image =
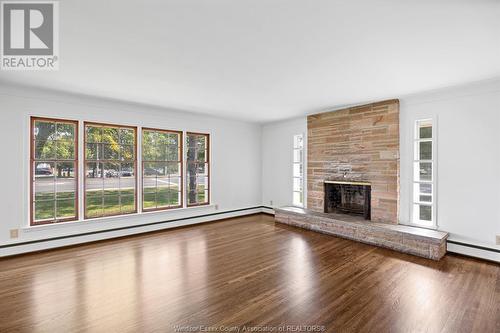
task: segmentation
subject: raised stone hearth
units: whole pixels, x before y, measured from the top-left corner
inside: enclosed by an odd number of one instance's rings
[[[436,260],[442,259],[446,252],[446,241],[449,233],[421,228],[386,223],[382,223],[367,221],[361,216],[357,216],[344,214],[325,213],[294,207],[275,208],[275,220],[278,222],[315,231],[382,247],[405,253]]]

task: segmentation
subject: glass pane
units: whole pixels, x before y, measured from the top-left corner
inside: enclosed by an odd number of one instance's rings
[[[156,149],[155,132],[150,131],[146,130],[143,130],[142,149],[142,157],[144,161],[152,161],[156,160],[156,156],[157,154]]]
[[[120,147],[120,158],[122,161],[127,160],[134,160],[134,156],[135,154],[134,150],[134,146],[122,145]]]
[[[180,151],[177,145],[170,145],[168,146],[167,147],[167,151],[166,160],[171,161],[178,161],[180,160],[179,155],[180,157]]]
[[[67,123],[57,123],[56,126],[56,136],[57,140],[62,140],[71,141],[73,142],[75,138],[75,124]]]
[[[207,198],[207,194],[203,185],[199,185],[198,187],[197,194],[197,199],[198,203],[202,203],[206,202]]]
[[[120,182],[119,178],[105,178],[104,183],[104,195],[118,195],[120,194],[120,190],[119,186],[120,186],[119,182]]]
[[[302,205],[302,199],[301,192],[293,192],[293,205],[300,206]]]
[[[143,195],[143,208],[145,209],[156,208],[156,194],[155,192],[151,192],[149,193],[145,192]]]
[[[55,218],[54,213],[55,215],[55,201],[38,201],[34,203],[35,208],[34,217],[34,221],[45,220],[53,219]]]
[[[196,157],[195,157],[197,161],[203,162],[206,161],[206,157],[207,151],[205,150],[197,150],[196,153]]]
[[[56,158],[62,160],[66,159],[66,160],[75,158],[75,145],[73,141],[62,140],[56,142]]]
[[[419,142],[419,154],[418,159],[421,160],[432,160],[432,142],[428,141],[424,141],[426,142]]]
[[[420,193],[425,194],[432,194],[432,184],[419,184],[419,187]]]
[[[418,138],[421,139],[428,139],[432,138],[432,120],[423,120],[417,122],[418,132]]]
[[[54,200],[55,187],[54,168],[55,164],[52,162],[36,162],[34,166],[34,194],[35,200]]]
[[[169,179],[170,183],[169,185],[172,190],[176,192],[180,192],[181,190],[181,182],[180,177],[176,177],[172,176]]]
[[[86,126],[86,142],[91,143],[98,143],[102,142],[102,127]]]
[[[195,141],[195,145],[196,149],[201,150],[205,150],[206,148],[206,136],[202,135],[196,135],[194,139]]]
[[[142,165],[144,165],[143,173],[145,177],[154,177],[162,174],[163,171],[159,168],[159,164],[154,162],[146,162]]]
[[[197,198],[196,193],[197,193],[195,189],[193,189],[188,191],[188,204],[196,204],[197,202]]]
[[[296,163],[301,163],[303,159],[303,150],[299,149],[294,149],[293,154],[293,162]]]
[[[158,183],[157,194],[157,203],[158,207],[171,205],[170,204],[169,200],[170,194],[169,180],[167,176],[166,178],[159,178],[157,179]]]
[[[34,134],[34,138],[38,141],[55,140],[56,138],[55,132],[56,130],[55,126],[55,122],[39,120],[36,120],[34,124],[34,130],[33,128]]]
[[[180,163],[176,162],[167,162],[167,166],[166,164],[167,170],[167,174],[170,175],[180,175]]]
[[[55,187],[54,178],[37,178],[36,180],[35,178],[34,191],[34,199],[35,201],[46,200],[54,200],[55,198]]]
[[[415,183],[414,186],[414,202],[416,203],[421,202],[432,203],[432,184],[426,183]]]
[[[54,177],[54,172],[55,164],[52,162],[45,162],[39,161],[41,162],[35,162],[35,171],[34,169],[35,177],[36,179],[40,178],[47,178]]]
[[[107,127],[103,127],[102,132],[102,142],[110,144],[117,145],[119,142],[119,129],[117,128]]]
[[[164,144],[158,144],[156,147],[156,154],[155,154],[157,162],[158,161],[166,161],[167,159],[167,148],[168,146]]]
[[[75,217],[76,215],[75,203],[75,199],[70,199],[68,200],[57,200],[56,205],[56,218],[60,219],[63,218],[68,218]]]
[[[156,192],[156,176],[152,177],[147,177],[143,178],[143,184],[144,192]]]
[[[76,189],[75,166],[75,162],[61,162],[57,163],[56,184],[56,189],[57,193],[56,195],[57,199],[72,199],[76,197]]]
[[[294,178],[293,181],[293,191],[302,191],[302,179],[300,178]]]
[[[123,195],[125,196],[121,196],[121,212],[124,213],[131,213],[135,211],[135,196],[133,195]]]
[[[97,160],[99,156],[98,153],[98,147],[101,145],[93,143],[88,144],[90,143],[86,144],[85,158],[89,160]]]
[[[104,203],[103,207],[104,211],[104,215],[112,215],[119,214],[120,212],[120,199],[118,195],[104,195],[103,199]]]
[[[103,159],[108,160],[118,160],[119,158],[119,145],[115,144],[104,144],[103,147]]]
[[[103,166],[104,170],[103,169],[105,179],[106,178],[118,178],[120,175],[120,164],[116,163],[108,162],[104,163],[103,162]],[[115,187],[118,188],[119,186],[119,181],[117,180],[112,181],[106,180],[107,185],[112,183],[116,185]]]
[[[303,173],[302,168],[302,164],[294,163],[293,166],[293,177],[301,177]]]
[[[102,178],[103,176],[102,163],[94,162],[90,162],[86,163],[86,177],[89,178]],[[101,186],[102,188],[102,184],[101,182]]]
[[[294,135],[294,148],[299,149],[303,148],[303,135],[301,134],[299,135]]]
[[[420,195],[419,197],[419,201],[422,202],[426,202],[431,203],[432,201],[432,196],[428,195]]]
[[[156,141],[157,145],[162,146],[164,146],[168,144],[169,140],[169,133],[159,131],[157,132],[156,133]]]
[[[418,181],[432,181],[432,163],[430,162],[415,162],[415,172],[414,179]]]
[[[55,159],[56,157],[56,141],[52,141],[50,140],[46,141],[42,140],[38,140],[34,142],[35,148],[35,154],[34,158],[37,159]]]
[[[177,146],[177,148],[180,144],[180,134],[174,133],[170,133],[169,135],[169,139],[168,144],[172,145],[173,146]]]
[[[129,163],[121,163],[121,167],[120,176],[122,179],[132,179],[135,183],[135,164],[133,163],[127,162]],[[135,187],[135,186],[136,185],[132,186]]]
[[[101,197],[102,192],[98,192],[88,191],[86,194],[85,202],[86,208],[85,206],[86,212],[86,217],[92,218],[93,217],[98,217],[103,215],[102,204],[102,199],[103,201],[102,195]]]
[[[135,131],[132,129],[121,128],[119,131],[120,139],[119,143],[125,145],[135,145]]]
[[[419,216],[420,220],[425,221],[432,221],[432,207],[430,206],[423,205],[419,205]]]

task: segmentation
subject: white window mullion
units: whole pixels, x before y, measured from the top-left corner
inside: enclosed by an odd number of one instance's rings
[[[413,186],[412,201],[412,223],[426,227],[436,227],[436,185],[435,140],[435,125],[433,119],[423,119],[415,121],[415,131],[413,144],[414,148],[413,167],[413,178],[412,182]]]
[[[304,207],[304,141],[303,134],[298,134],[293,136],[293,143],[292,184],[292,202],[294,206]]]

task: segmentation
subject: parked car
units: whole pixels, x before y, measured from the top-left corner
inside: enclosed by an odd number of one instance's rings
[[[131,169],[123,169],[120,174],[122,178],[123,177],[132,177],[133,175],[133,170]]]
[[[152,176],[158,175],[162,174],[156,169],[150,167],[146,167],[144,170],[144,175],[147,176]]]
[[[114,178],[119,176],[119,172],[115,170],[105,170],[104,175],[105,173],[105,177],[110,178]]]
[[[49,167],[39,167],[41,168],[36,168],[35,173],[35,175],[51,175],[53,174],[51,168]]]

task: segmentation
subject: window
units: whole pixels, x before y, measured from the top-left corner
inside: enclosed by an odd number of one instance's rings
[[[187,137],[187,205],[190,206],[209,204],[210,199],[209,188],[209,134],[191,133],[187,132]]]
[[[416,125],[414,145],[414,164],[413,187],[413,223],[425,226],[431,226],[435,225],[435,164],[435,156],[433,147],[435,143],[433,139],[433,124],[431,119],[416,121]]]
[[[74,220],[78,220],[78,122],[73,121],[50,119],[31,117],[31,151],[30,156],[31,184],[31,225],[36,225]]]
[[[182,207],[182,132],[169,131],[152,129],[143,129],[142,134],[143,196],[143,210],[148,211]]]
[[[293,205],[303,207],[304,205],[304,197],[303,184],[304,180],[303,173],[304,154],[303,147],[303,134],[299,134],[293,136]]]
[[[136,128],[130,127],[89,123],[85,123],[85,218],[92,218],[132,213],[137,212],[136,193]]]

